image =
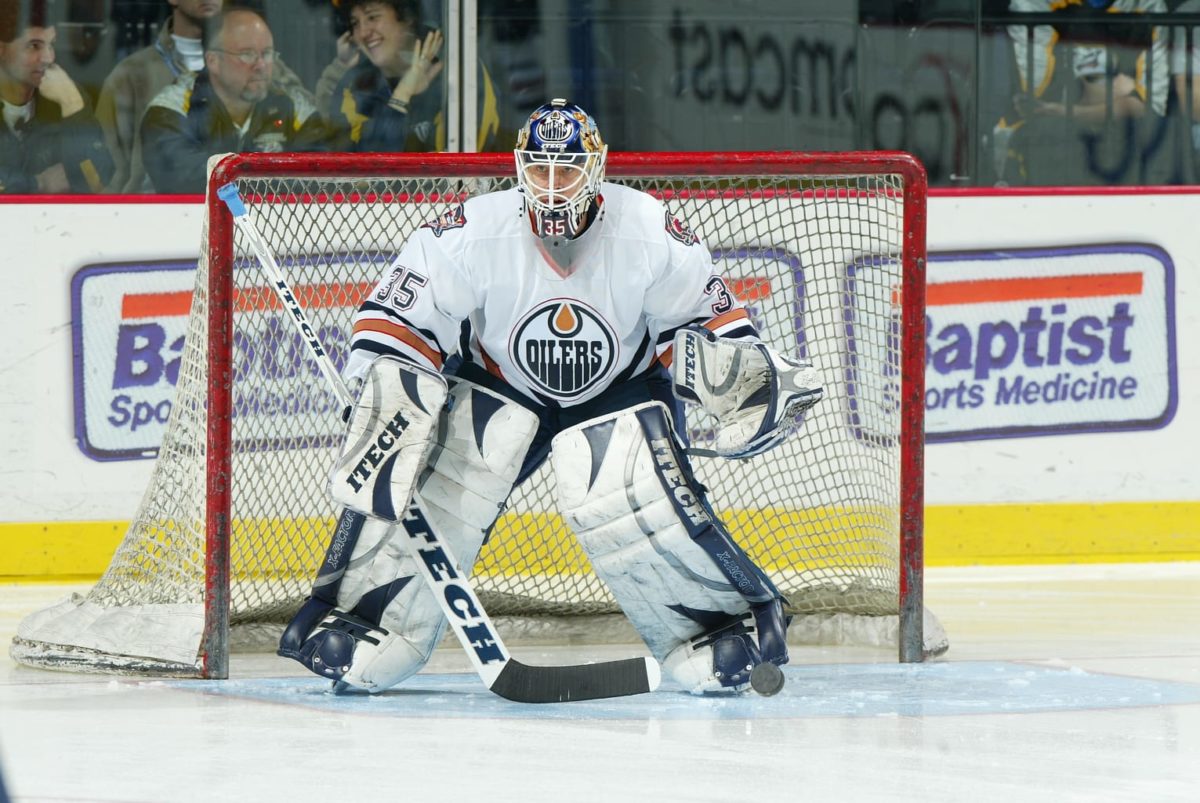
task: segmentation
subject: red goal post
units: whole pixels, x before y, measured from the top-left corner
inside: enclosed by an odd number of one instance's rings
[[[925,631],[923,599],[923,416],[926,175],[918,161],[904,153],[613,153],[605,177],[653,193],[700,235],[743,295],[775,347],[815,360],[831,389],[796,437],[780,449],[751,461],[721,462],[699,472],[736,538],[768,570],[801,615],[894,616],[899,660],[911,663],[946,647]],[[240,389],[259,381],[287,399],[297,398],[307,377],[298,357],[282,378],[263,369],[254,350],[287,352],[287,342],[262,340],[261,316],[272,314],[228,213],[214,189],[235,180],[303,301],[308,298],[335,354],[349,315],[412,230],[470,194],[511,184],[514,168],[511,154],[247,154],[225,157],[210,173],[203,258],[194,299],[187,340],[197,365],[182,370],[175,409],[146,499],[108,571],[87,599],[89,622],[118,608],[154,616],[162,605],[198,605],[199,642],[190,672],[186,644],[165,658],[122,648],[118,638],[72,645],[65,625],[45,631],[44,621],[71,622],[73,611],[23,624],[12,652],[26,663],[77,668],[82,655],[101,669],[227,677],[230,625],[283,618],[301,601],[329,538],[333,511],[321,496],[321,478],[338,433],[312,408],[285,425],[273,420]],[[614,611],[554,512],[548,480],[542,472],[519,489],[480,558],[474,582],[493,617]],[[704,437],[704,421],[688,419],[694,437]],[[181,497],[193,498],[195,510],[173,507]]]

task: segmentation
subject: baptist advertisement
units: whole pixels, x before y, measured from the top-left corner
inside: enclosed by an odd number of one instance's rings
[[[1071,521],[1091,540],[1114,531],[1113,556],[1140,548],[1134,534],[1155,521],[1163,535],[1143,545],[1177,555],[1200,492],[1191,445],[1200,438],[1200,306],[1200,262],[1193,239],[1200,193],[1168,190],[1062,194],[944,193],[930,198],[928,218],[925,497],[929,517],[944,516],[933,544],[995,544],[996,509],[1023,510],[1044,518],[1008,522],[1016,533],[1059,533]],[[10,492],[0,496],[0,519],[24,538],[45,539],[48,533],[122,533],[149,481],[178,382],[205,369],[203,343],[185,338],[191,307],[206,301],[192,296],[203,209],[200,203],[89,204],[0,204],[10,265],[23,266],[26,288],[0,321],[8,347],[0,367],[0,443]],[[861,391],[852,401],[871,400],[854,411],[849,394],[827,409],[869,449],[871,437],[894,438],[884,427],[900,381],[887,335],[898,324],[896,287],[852,283],[857,254],[822,267],[823,297],[850,311],[841,316],[813,306],[813,253],[768,242],[728,242],[719,257],[748,265],[728,282],[765,329],[792,328],[800,346],[820,311],[823,343],[840,344],[843,354],[817,353],[826,371],[849,370],[856,364],[894,386]],[[338,418],[322,412],[327,401],[298,391],[322,387],[282,313],[260,282],[238,282],[246,293],[233,301],[252,325],[234,343],[235,371],[255,371],[254,398],[235,398],[235,440],[241,418],[253,422],[254,436],[271,440],[328,433]],[[343,319],[366,291],[353,287],[305,287],[301,279],[296,291]],[[832,477],[845,472],[837,453],[814,438],[805,458]],[[1072,554],[1032,536],[1005,546],[1014,553]],[[346,327],[330,326],[320,336],[335,360],[344,359]],[[874,305],[872,337],[855,331],[854,303]],[[790,313],[777,312],[781,298],[791,299]],[[378,264],[359,276],[383,275]]]
[[[1168,252],[1154,245],[1136,243],[930,254],[926,303],[926,438],[930,442],[976,438],[997,438],[1103,430],[1154,429],[1168,424],[1176,409],[1175,308],[1174,265]]]
[[[96,460],[151,458],[157,453],[175,397],[181,370],[203,375],[206,357],[201,343],[188,352],[185,337],[193,312],[194,261],[86,265],[73,276],[71,287],[75,429],[76,442],[84,454]],[[303,441],[317,442],[336,433],[338,416],[330,416],[340,405],[320,379],[320,372],[268,286],[237,289],[233,304],[243,321],[233,340],[234,374],[256,380],[235,384],[233,404],[235,418],[263,418],[254,428],[258,438],[270,433],[261,449]],[[368,290],[368,285],[324,283],[297,286],[296,293],[308,305],[339,308],[348,316]],[[337,367],[346,360],[348,333],[342,326],[318,326],[316,335]],[[193,313],[202,324],[204,311],[202,304]]]
[[[1168,424],[1176,409],[1174,265],[1168,252],[1153,244],[1122,243],[938,253],[928,255],[926,338],[926,442],[1015,437],[1101,430],[1154,429]],[[194,279],[194,262],[86,265],[71,280],[76,441],[85,455],[97,460],[150,458],[156,454],[171,407],[182,361]],[[293,432],[310,434],[335,403],[318,379],[319,372],[264,287],[258,294],[240,292],[237,306],[257,314],[257,323],[235,334],[234,363],[239,372],[251,371],[263,381],[236,384],[235,415],[284,416]],[[795,325],[798,345],[804,350],[803,325],[766,320],[758,303],[767,292],[794,299],[795,321],[803,321],[803,258],[776,249],[716,249],[713,261],[762,267],[729,281],[761,331],[780,325]],[[893,357],[868,353],[869,339],[856,336],[852,318],[845,324],[847,370],[862,370],[869,361],[891,368],[885,373],[899,380]],[[347,333],[333,326],[320,328],[319,338],[338,366],[344,361]],[[855,405],[846,423],[860,437],[884,437],[870,428],[868,404]],[[336,303],[351,311],[368,290],[365,286],[341,294]],[[763,286],[768,275],[795,277],[794,287]],[[861,260],[844,268],[848,279],[865,269]],[[301,293],[320,299],[329,294],[301,287]],[[785,270],[765,268],[770,261],[784,263]],[[246,298],[264,298],[252,311]],[[876,302],[855,297],[855,304]]]

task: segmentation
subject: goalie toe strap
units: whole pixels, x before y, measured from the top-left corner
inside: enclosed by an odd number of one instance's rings
[[[361,641],[378,645],[381,639],[389,635],[387,631],[375,624],[352,614],[340,611],[331,611],[329,615],[320,625],[319,629],[334,631],[348,635],[356,641]]]

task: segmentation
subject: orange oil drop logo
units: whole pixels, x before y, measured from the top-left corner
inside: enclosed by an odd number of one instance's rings
[[[580,322],[568,304],[562,304],[553,319],[553,326],[555,333],[564,336],[569,336],[577,332],[580,326]]]

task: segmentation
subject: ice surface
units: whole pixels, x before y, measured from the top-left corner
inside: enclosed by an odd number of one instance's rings
[[[331,695],[327,683],[272,655],[234,655],[231,681],[154,681],[41,671],[0,659],[0,765],[14,801],[275,801],[320,800],[720,801],[747,800],[1196,801],[1200,787],[1200,564],[929,571],[925,598],[946,625],[952,647],[944,658],[922,665],[897,665],[891,650],[795,648],[783,691],[774,697],[697,698],[666,682],[654,695],[540,707],[509,703],[487,692],[455,648],[440,650],[427,672],[382,695]],[[0,638],[7,644],[20,616],[78,588],[0,585]],[[636,645],[513,647],[522,662],[551,664],[638,654]]]

